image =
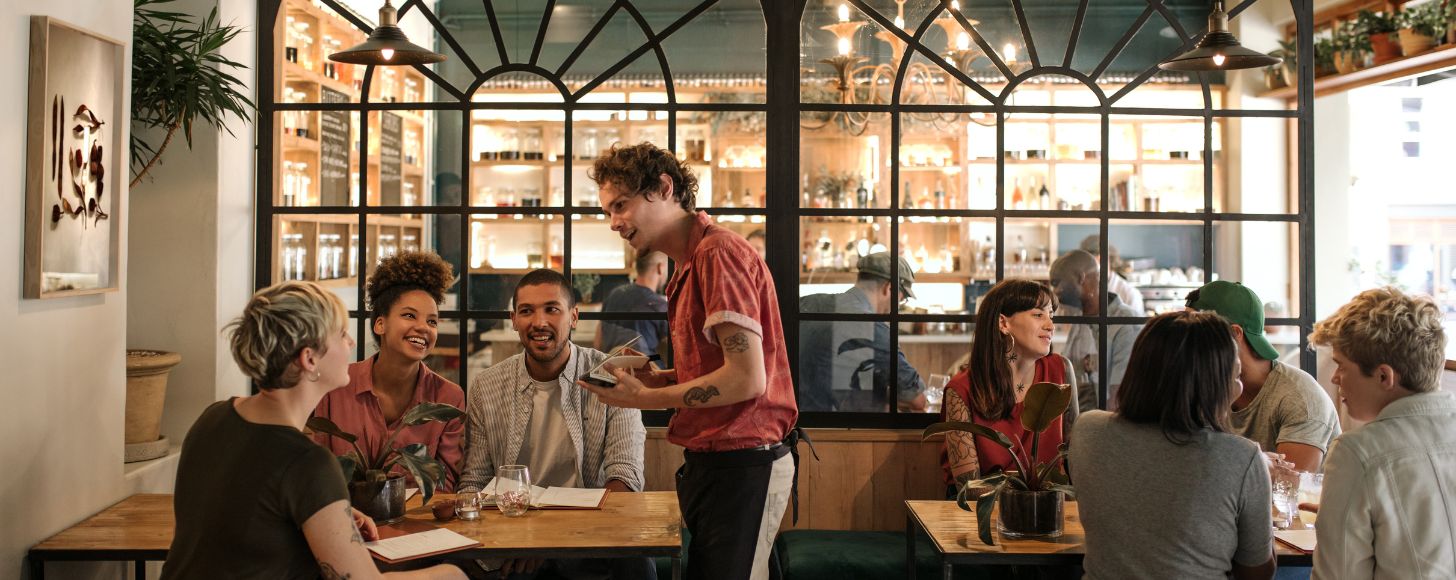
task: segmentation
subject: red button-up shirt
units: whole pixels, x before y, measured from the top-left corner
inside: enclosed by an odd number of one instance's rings
[[[750,448],[782,441],[796,422],[798,412],[795,400],[774,284],[766,265],[744,238],[713,223],[705,213],[698,211],[689,242],[690,260],[680,265],[668,285],[670,327],[678,382],[687,382],[719,369],[725,362],[713,328],[722,323],[734,323],[762,338],[767,388],[761,396],[731,405],[707,408],[681,408],[675,413],[669,426],[668,441],[692,451],[725,451]]]
[[[349,365],[350,384],[327,393],[312,415],[328,418],[344,431],[358,436],[357,443],[362,452],[373,458],[378,455],[390,432],[400,425],[399,419],[386,426],[372,380],[372,368],[376,356]],[[456,484],[463,455],[461,446],[464,429],[463,418],[456,418],[447,422],[433,421],[403,429],[391,445],[397,449],[416,443],[422,443],[445,466],[445,481],[439,482],[444,492],[452,492]],[[464,392],[459,386],[435,373],[422,364],[413,397],[406,410],[426,401],[448,404],[465,410]],[[348,442],[323,433],[315,433],[314,440],[339,456],[354,449]],[[395,465],[390,472],[409,474],[401,466]]]

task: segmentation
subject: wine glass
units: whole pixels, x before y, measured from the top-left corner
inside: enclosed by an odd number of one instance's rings
[[[502,514],[508,517],[518,517],[526,514],[531,502],[531,487],[529,471],[526,465],[507,465],[498,469],[495,478],[495,497],[496,505]]]

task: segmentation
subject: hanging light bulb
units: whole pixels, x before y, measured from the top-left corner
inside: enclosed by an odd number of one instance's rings
[[[960,32],[956,38],[956,50],[961,51],[965,51],[969,49],[971,42],[971,40],[968,34],[964,32]]]
[[[845,4],[840,4],[837,11],[838,21],[841,22],[847,22],[849,19],[849,7]]]
[[[1214,0],[1212,10],[1210,14],[1208,31],[1193,49],[1160,64],[1160,69],[1178,71],[1206,71],[1229,70],[1256,68],[1279,64],[1283,60],[1243,47],[1235,36],[1228,31],[1228,17],[1224,9],[1223,0]]]
[[[839,55],[844,56],[848,56],[852,50],[852,45],[850,39],[846,38],[839,38],[837,45]]]
[[[365,65],[394,65],[401,66],[436,63],[445,61],[445,56],[411,43],[397,24],[397,13],[390,0],[386,0],[379,12],[379,21],[365,42],[329,55],[329,60],[343,63]]]

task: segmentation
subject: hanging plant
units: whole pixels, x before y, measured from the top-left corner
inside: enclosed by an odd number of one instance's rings
[[[162,156],[179,130],[191,149],[193,126],[199,119],[211,126],[233,132],[225,124],[230,116],[249,122],[255,105],[242,93],[243,83],[227,71],[246,67],[221,55],[221,49],[241,32],[240,28],[219,23],[216,7],[200,23],[188,14],[158,10],[155,6],[176,0],[135,0],[131,114],[133,125],[130,143],[130,157],[133,177],[129,184],[134,188]],[[141,129],[156,129],[164,132],[159,143],[154,144],[143,138]]]

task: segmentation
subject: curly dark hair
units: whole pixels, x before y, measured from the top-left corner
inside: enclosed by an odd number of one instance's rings
[[[681,161],[671,152],[647,142],[629,146],[614,145],[597,158],[587,174],[599,187],[613,184],[627,191],[626,195],[635,196],[649,191],[658,193],[660,176],[666,174],[671,178],[673,185],[673,197],[683,209],[690,212],[694,211],[698,180],[686,163]]]
[[[446,290],[455,283],[453,267],[434,252],[403,252],[383,259],[366,285],[366,294],[371,312],[371,321],[387,316],[394,303],[404,294],[413,290],[423,290],[433,298],[437,305],[443,303]],[[375,333],[374,338],[377,345],[381,337]]]

